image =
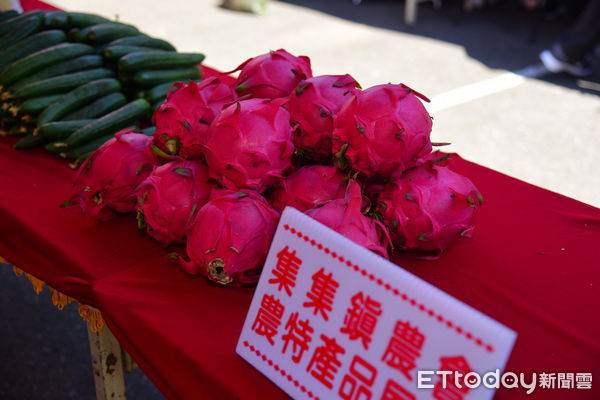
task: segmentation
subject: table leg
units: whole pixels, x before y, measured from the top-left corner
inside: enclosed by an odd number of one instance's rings
[[[130,373],[135,370],[138,366],[129,353],[122,347],[121,346],[122,354],[124,371],[127,373]]]
[[[417,9],[419,1],[420,0],[405,0],[405,7],[404,16],[405,24],[409,26],[413,26],[416,22],[417,14]]]
[[[405,0],[404,20],[406,25],[410,26],[414,26],[416,24],[417,18],[418,5],[429,0]],[[430,0],[434,2],[434,9],[441,9],[441,0]]]
[[[122,349],[118,341],[106,325],[98,332],[93,332],[88,326],[88,335],[91,353],[97,400],[126,400]]]

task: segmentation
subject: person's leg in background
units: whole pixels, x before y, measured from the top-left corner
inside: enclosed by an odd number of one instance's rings
[[[600,40],[600,0],[588,0],[587,4],[580,14],[575,23],[559,42],[555,44],[552,48],[544,51],[540,54],[540,58],[546,68],[551,72],[566,72],[572,75],[580,77],[587,76],[593,72],[591,62],[592,54],[596,46]]]

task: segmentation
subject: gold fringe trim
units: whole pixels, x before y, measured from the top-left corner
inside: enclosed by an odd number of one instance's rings
[[[68,296],[58,291],[53,288],[49,287],[52,293],[52,302],[54,306],[56,306],[59,310],[63,310],[66,305],[70,304],[75,300]]]
[[[29,280],[35,293],[39,295],[42,291],[45,284],[45,283],[32,275],[28,273],[24,273]]]
[[[102,330],[104,326],[104,321],[100,311],[87,305],[81,304],[72,298],[49,286],[48,287],[52,294],[52,302],[59,310],[63,310],[68,305],[72,303],[78,303],[78,313],[82,319],[88,323],[89,327],[92,332],[98,332]],[[14,274],[19,277],[25,275],[30,282],[35,293],[39,295],[46,284],[41,280],[13,265],[12,268]],[[10,264],[6,259],[0,256],[0,263]]]
[[[83,304],[79,304],[79,308],[78,310],[80,317],[86,321],[89,325],[91,331],[95,333],[101,331],[104,326],[104,322],[100,311],[96,309]]]

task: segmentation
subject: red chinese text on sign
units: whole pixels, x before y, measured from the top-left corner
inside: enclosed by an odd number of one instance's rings
[[[415,395],[410,392],[405,388],[393,380],[389,379],[387,382],[380,400],[416,400]]]
[[[281,322],[285,308],[278,299],[271,295],[265,294],[262,299],[260,308],[257,314],[254,322],[252,326],[252,330],[261,336],[265,337],[272,346],[275,343],[273,339],[275,335],[277,335],[279,326]]]
[[[469,388],[465,385],[463,380],[459,380],[460,388],[455,385],[455,373],[459,371],[463,376],[472,370],[464,356],[456,356],[454,357],[444,357],[440,358],[440,366],[439,371],[449,371],[453,373],[446,375],[446,383],[445,388],[443,378],[437,382],[433,390],[433,397],[437,400],[462,400],[465,395],[469,393]]]
[[[358,355],[355,355],[350,365],[348,374],[345,375],[340,386],[338,394],[344,400],[370,400],[372,396],[371,386],[372,388],[377,376],[377,369],[371,364]]]
[[[332,311],[333,303],[337,288],[339,287],[339,283],[333,279],[333,274],[331,273],[326,274],[324,268],[320,268],[312,277],[313,282],[310,290],[306,295],[309,300],[303,303],[303,306],[307,308],[313,308],[313,315],[317,315],[319,313],[326,322],[329,318],[328,314]]]
[[[420,351],[425,341],[425,337],[416,326],[411,326],[409,322],[401,321],[397,321],[394,331],[381,360],[391,367],[401,372],[409,380],[413,379],[411,372],[416,366],[416,361],[420,356]]]
[[[306,369],[309,373],[321,383],[330,389],[333,387],[333,381],[338,370],[341,365],[341,361],[338,359],[338,355],[345,353],[345,349],[340,346],[335,339],[321,334],[320,337],[324,344],[318,347],[317,347]]]
[[[288,208],[283,213],[235,351],[294,398],[313,400],[343,398],[355,400],[432,400],[435,388],[437,399],[492,400],[494,391],[483,388],[473,388],[465,395],[452,386],[451,376],[447,376],[446,391],[436,386],[442,376],[421,380],[416,370],[439,370],[441,359],[445,357],[445,369],[456,369],[463,365],[447,355],[461,355],[476,371],[491,371],[504,366],[515,338],[515,333],[400,268],[364,249],[294,209]],[[417,390],[418,382],[423,382],[428,386]]]
[[[298,320],[299,314],[300,313],[296,312],[291,314],[285,326],[288,332],[281,336],[284,343],[282,351],[285,354],[290,343],[292,344],[292,360],[296,363],[300,362],[304,353],[308,348],[309,344],[312,340],[311,334],[315,331],[310,325],[308,320]]]
[[[381,304],[362,292],[359,292],[351,298],[351,307],[347,309],[344,319],[344,325],[340,330],[341,333],[348,335],[350,340],[355,340],[360,339],[365,350],[367,350],[371,341],[371,337],[376,327],[378,317],[382,314]]]
[[[269,279],[269,284],[278,284],[278,291],[284,290],[288,296],[292,296],[292,290],[296,285],[296,280],[301,263],[302,265],[302,260],[296,256],[296,250],[290,251],[288,246],[286,246],[277,253],[277,262],[275,267],[272,271],[273,278]]]

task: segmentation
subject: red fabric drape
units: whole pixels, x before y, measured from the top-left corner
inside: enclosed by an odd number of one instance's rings
[[[201,278],[189,278],[166,258],[166,251],[154,241],[138,232],[133,216],[121,216],[102,224],[82,216],[76,207],[62,209],[57,206],[68,196],[73,172],[66,168],[64,161],[39,150],[20,152],[10,149],[11,139],[2,139],[0,145],[0,254],[57,289],[83,302],[100,308],[111,329],[159,388],[171,399],[223,398],[280,399],[284,394],[235,354],[234,349],[253,292],[251,288],[225,289],[211,285]],[[451,248],[437,261],[421,261],[410,255],[400,255],[394,260],[410,271],[515,330],[519,335],[506,370],[518,372],[593,372],[600,377],[600,322],[599,262],[596,248],[600,242],[600,210],[554,193],[541,189],[455,157],[454,169],[470,177],[484,194],[486,202],[479,215],[475,236]],[[533,395],[541,399],[594,398],[598,391],[538,390]],[[497,399],[526,398],[523,392],[500,390]]]
[[[41,1],[35,0],[21,0],[21,4],[24,11],[34,10],[39,9],[44,10],[48,9],[49,10],[57,9],[58,11],[58,8],[50,4]]]

